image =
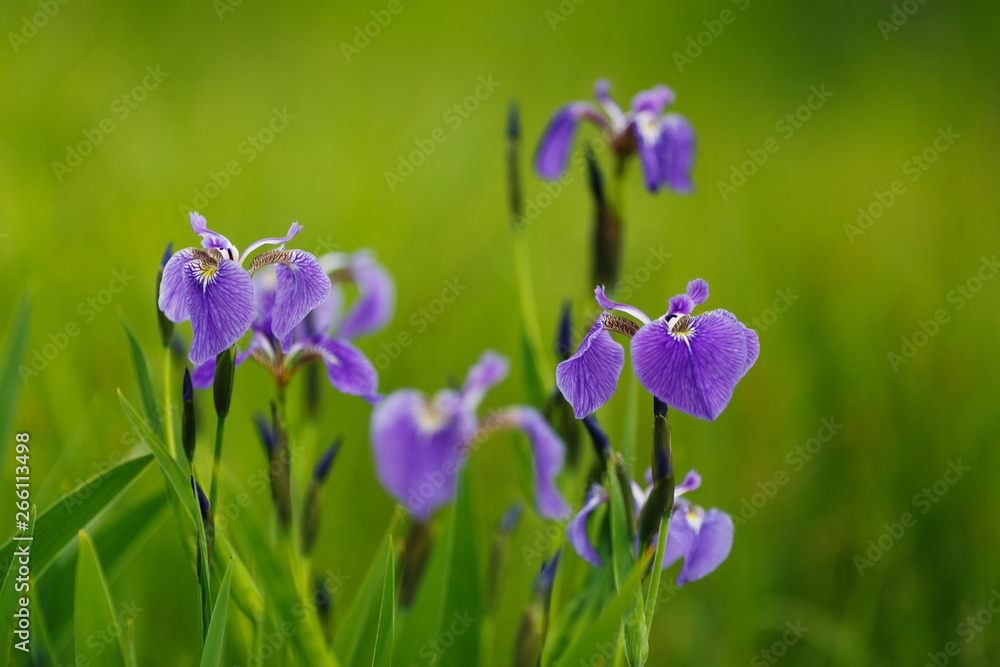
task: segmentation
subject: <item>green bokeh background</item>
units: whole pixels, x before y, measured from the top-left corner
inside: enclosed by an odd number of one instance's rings
[[[240,247],[298,221],[306,227],[295,243],[308,250],[372,248],[398,280],[398,314],[386,331],[360,344],[373,357],[405,331],[414,339],[381,373],[381,387],[436,390],[489,346],[512,357],[515,372],[488,397],[487,407],[524,401],[517,292],[505,206],[502,128],[509,97],[522,100],[526,197],[544,192],[526,167],[531,147],[553,108],[588,95],[597,76],[608,76],[620,101],[658,82],[670,84],[698,134],[697,191],[691,197],[646,194],[635,164],[628,175],[623,274],[632,275],[660,245],[672,258],[637,289],[630,302],[658,315],[692,277],[711,283],[711,306],[760,320],[761,356],[715,424],[673,414],[676,464],[704,475],[696,502],[734,513],[780,470],[789,480],[737,533],[732,555],[716,573],[676,592],[655,616],[650,665],[746,665],[780,638],[786,621],[811,629],[780,661],[788,665],[917,665],[956,640],[963,665],[1000,664],[1000,618],[966,640],[957,627],[1000,590],[1000,514],[996,502],[1000,279],[987,280],[961,310],[947,296],[1000,250],[997,197],[998,96],[997,4],[928,1],[886,40],[877,24],[894,12],[890,2],[617,3],[588,0],[552,27],[557,2],[411,2],[348,63],[340,46],[386,2],[272,5],[246,0],[220,17],[210,0],[162,4],[71,1],[25,44],[0,46],[0,322],[8,322],[23,287],[34,293],[30,354],[73,321],[81,332],[24,387],[14,427],[32,433],[34,501],[43,508],[124,445],[127,428],[114,391],[136,398],[118,308],[150,351],[158,348],[153,299],[155,268],[167,240],[181,248],[195,241],[180,208],[232,159],[243,168],[200,212]],[[326,390],[322,439],[343,435],[345,446],[328,483],[316,566],[348,575],[337,604],[351,600],[394,508],[376,482],[367,437],[369,406]],[[134,622],[140,665],[195,664],[197,589],[168,520],[111,583],[114,597],[146,609]],[[575,177],[526,231],[543,331],[551,333],[563,298],[589,308],[590,204],[582,177]],[[266,406],[271,384],[259,366],[240,369],[224,462],[237,484],[265,464],[248,416]],[[486,534],[518,491],[511,438],[498,436],[474,455],[470,468]],[[498,664],[506,664],[537,562],[521,555],[544,527],[532,516],[518,530],[497,628]],[[725,202],[715,185],[771,136],[781,147]],[[440,126],[448,138],[393,192],[383,174]],[[109,116],[116,128],[61,182],[51,165]],[[907,188],[868,230],[850,240],[844,228],[898,178]],[[727,7],[737,18],[680,72],[673,57]],[[834,95],[789,139],[774,128],[821,84]],[[296,116],[251,163],[238,151],[241,143],[267,125],[276,107]],[[123,120],[112,111],[114,100],[141,82],[149,65],[170,74]],[[942,308],[950,319],[896,371],[887,357]],[[861,575],[855,562],[906,511],[917,523]],[[961,135],[914,183],[903,172],[904,163],[933,145],[940,127]],[[457,129],[442,114],[475,91],[480,75],[501,84]],[[913,499],[958,461],[970,470],[924,513]],[[799,471],[785,457],[817,435],[823,418],[843,426]],[[423,332],[415,322],[448,279],[467,287]],[[117,269],[135,278],[92,319],[81,305],[107,287]],[[0,6],[2,33],[17,32],[39,5],[18,0]],[[601,414],[611,433],[621,433],[625,398],[619,394]],[[773,320],[768,313],[780,289],[799,298]],[[13,523],[13,503],[1,502],[0,521]],[[147,473],[136,496],[162,483]],[[268,512],[267,497],[257,496],[253,511]]]

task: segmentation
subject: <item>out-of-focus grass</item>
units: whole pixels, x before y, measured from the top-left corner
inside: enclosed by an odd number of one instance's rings
[[[381,387],[435,390],[490,346],[519,360],[516,293],[505,210],[501,132],[508,97],[520,97],[528,153],[548,114],[564,101],[586,97],[596,76],[607,75],[623,103],[638,89],[667,82],[698,132],[697,193],[687,198],[644,193],[635,164],[629,178],[624,272],[631,275],[661,245],[673,258],[637,290],[632,302],[657,315],[690,278],[704,277],[713,287],[709,307],[725,307],[746,320],[765,317],[781,289],[799,298],[760,333],[762,356],[715,425],[675,415],[674,440],[678,469],[697,468],[706,480],[695,500],[733,512],[782,469],[790,479],[738,532],[732,556],[718,572],[675,593],[656,616],[650,664],[736,664],[776,642],[786,620],[811,628],[784,664],[915,664],[957,640],[966,664],[994,664],[1000,651],[992,625],[966,643],[957,625],[981,609],[999,583],[996,484],[998,279],[989,280],[961,309],[947,295],[997,252],[997,7],[986,2],[960,7],[929,1],[886,41],[876,23],[892,14],[891,3],[715,5],[587,2],[552,30],[546,16],[558,3],[410,3],[348,64],[339,46],[385,4],[267,6],[246,1],[220,19],[208,0],[168,5],[69,2],[26,44],[0,50],[0,273],[2,322],[9,321],[23,285],[35,292],[30,356],[73,321],[81,330],[25,387],[14,427],[32,432],[34,499],[42,507],[133,442],[114,397],[116,386],[134,392],[125,341],[115,309],[122,309],[149,350],[157,349],[153,297],[156,264],[168,239],[182,247],[195,241],[179,208],[234,159],[242,169],[200,212],[238,245],[282,231],[295,219],[306,226],[296,243],[309,250],[373,248],[399,281],[398,313],[388,330],[361,345],[373,358],[406,331],[414,340],[381,373]],[[322,439],[343,435],[345,446],[329,481],[316,565],[348,576],[338,599],[351,599],[384,530],[393,505],[375,482],[367,440],[368,406],[326,390]],[[141,665],[189,664],[196,656],[177,636],[197,636],[197,591],[169,521],[111,587],[115,599],[137,601],[136,636]],[[542,324],[551,332],[563,297],[572,296],[581,311],[588,293],[589,205],[579,174],[527,230]],[[250,412],[266,407],[270,384],[259,367],[240,370],[224,458],[234,484],[243,484],[266,460],[251,431]],[[489,523],[518,495],[510,440],[497,437],[472,459],[473,486]],[[497,631],[498,646],[510,646],[538,564],[518,555],[542,527],[532,518],[519,531]],[[725,202],[715,185],[772,136],[781,148]],[[392,192],[383,174],[440,126],[448,139]],[[729,6],[737,18],[681,73],[671,56]],[[60,183],[51,165],[106,117],[116,128]],[[852,560],[906,511],[917,521],[862,577]],[[874,224],[851,242],[843,229],[898,177],[907,188]],[[895,373],[886,358],[942,308],[951,319]],[[774,125],[824,83],[834,95],[789,139]],[[949,126],[962,137],[913,183],[902,168]],[[924,514],[913,498],[958,460],[971,470]],[[111,105],[143,80],[147,65],[169,74],[125,119]],[[800,471],[785,456],[815,436],[824,418],[844,426]],[[295,116],[250,163],[240,144],[268,124],[276,107]],[[457,128],[443,114],[476,89],[480,75],[501,83]],[[39,5],[15,0],[0,8],[2,32],[16,32]],[[432,322],[421,314],[448,280],[462,284],[461,296]],[[524,400],[518,362],[512,377],[489,397],[492,405]],[[123,291],[95,307],[117,271],[129,276]],[[620,433],[623,396],[606,408],[605,422]],[[11,504],[0,502],[0,521],[12,520]],[[259,496],[251,511],[267,512],[267,497]],[[528,177],[529,200],[544,190]]]

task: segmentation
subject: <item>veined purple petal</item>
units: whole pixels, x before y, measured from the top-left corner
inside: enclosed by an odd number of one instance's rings
[[[747,356],[743,373],[745,375],[754,364],[759,356],[760,347],[758,335],[755,331],[738,322],[746,338],[747,350]]]
[[[665,85],[660,84],[651,89],[638,92],[631,101],[630,107],[633,113],[645,112],[649,112],[659,117],[665,107],[673,104],[676,98],[674,91]]]
[[[344,393],[363,397],[371,403],[377,402],[378,377],[376,369],[363,352],[346,340],[331,338],[321,334],[314,337],[307,346],[319,352],[326,367],[329,381],[335,388]]]
[[[257,271],[252,278],[257,315],[255,322],[260,329],[273,337],[271,322],[277,286],[277,278],[274,265],[266,265]]]
[[[486,350],[481,355],[478,361],[469,370],[462,388],[463,403],[467,410],[474,411],[485,396],[488,390],[503,380],[507,376],[509,369],[509,363],[506,357],[492,350]]]
[[[542,516],[549,519],[562,518],[568,514],[569,508],[555,484],[556,477],[562,469],[565,455],[565,446],[563,442],[546,421],[537,411],[530,407],[518,406],[513,408],[515,419],[518,425],[527,435],[533,451],[535,478],[535,498],[537,511]]]
[[[599,111],[587,102],[571,102],[559,108],[550,119],[542,135],[535,154],[535,165],[538,175],[545,180],[554,180],[560,177],[565,170],[574,140],[579,121],[583,118],[587,118],[602,126],[606,124]]]
[[[732,518],[726,513],[714,508],[702,514],[701,508],[691,507],[685,512],[681,512],[685,521],[695,533],[695,538],[684,556],[684,561],[676,583],[681,586],[688,582],[700,579],[714,571],[729,556],[734,538],[734,524]]]
[[[176,323],[180,323],[189,319],[184,283],[185,267],[193,258],[193,248],[186,248],[177,252],[169,259],[164,267],[159,292],[158,306],[168,319]]]
[[[664,549],[662,569],[666,569],[672,565],[679,559],[685,557],[691,550],[697,539],[697,534],[686,518],[687,505],[674,507],[668,527],[667,539]],[[662,535],[657,535],[657,540],[662,538]]]
[[[625,304],[614,302],[606,297],[604,285],[595,287],[595,298],[598,304],[606,310],[617,310],[625,313],[637,319],[644,324],[650,323],[650,319],[645,313],[636,307]]]
[[[709,286],[707,282],[700,278],[689,281],[686,287],[686,293],[696,306],[705,302],[709,297]]]
[[[344,304],[344,294],[343,289],[339,284],[333,283],[330,292],[325,300],[310,313],[300,326],[305,326],[306,336],[324,333],[328,333],[342,312]]]
[[[700,475],[692,468],[687,474],[682,482],[675,487],[675,498],[692,491],[700,487],[702,481]]]
[[[259,240],[249,245],[242,253],[238,259],[241,264],[248,258],[250,254],[258,248],[264,245],[279,245],[293,239],[304,227],[297,222],[293,222],[290,227],[287,233],[284,237],[270,237]]]
[[[352,255],[350,270],[359,292],[358,298],[352,304],[338,330],[338,336],[351,339],[376,333],[384,329],[392,320],[395,309],[396,292],[394,280],[384,266],[375,261],[371,253],[367,251],[358,251]]]
[[[594,484],[589,490],[585,503],[581,509],[567,525],[567,539],[581,558],[595,567],[600,567],[603,562],[594,548],[588,536],[586,522],[591,512],[608,499],[608,492],[603,488]]]
[[[679,114],[664,115],[659,123],[661,129],[659,142],[660,158],[660,183],[669,186],[672,191],[678,194],[689,194],[694,188],[691,176],[695,155],[695,135],[692,127],[688,120]]]
[[[288,262],[275,265],[275,273],[277,282],[272,313],[271,328],[275,338],[279,340],[283,349],[287,351],[291,344],[291,334],[296,325],[313,309],[320,305],[327,297],[331,288],[330,280],[315,257],[309,253],[301,250],[290,250]]]
[[[202,390],[210,388],[214,382],[214,376],[216,368],[216,357],[212,357],[202,364],[196,366],[191,376],[194,389]],[[238,368],[241,365],[250,357],[252,352],[261,347],[256,335],[251,340],[246,351],[242,351],[238,347],[235,363]]]
[[[610,95],[610,82],[606,79],[602,78],[595,81],[594,91],[594,95],[611,121],[611,126],[616,134],[624,131],[628,124],[627,117],[618,104]]]
[[[184,265],[185,294],[193,332],[189,358],[193,364],[199,365],[235,344],[249,329],[256,313],[251,279],[247,272],[233,260],[221,259],[216,266],[199,260],[194,260]]]
[[[235,250],[235,246],[225,237],[208,229],[206,220],[203,216],[196,212],[190,212],[189,217],[191,226],[194,232],[202,237],[201,244],[203,248],[214,248],[223,251]],[[229,253],[226,258],[233,259],[237,259],[237,253]]]
[[[649,391],[673,408],[699,418],[713,421],[727,405],[737,383],[744,373],[747,356],[747,346],[745,334],[730,313],[716,310],[688,319],[685,326],[683,316],[670,324],[661,319],[640,328],[632,340],[632,354],[633,366],[640,383]]]
[[[570,358],[558,364],[556,371],[556,385],[573,408],[575,417],[580,419],[594,412],[608,401],[615,392],[621,371],[624,366],[624,348],[613,340],[610,334],[603,329],[603,315],[598,319],[582,342],[577,352]]]
[[[434,509],[450,501],[455,493],[456,477],[464,459],[463,440],[468,437],[470,425],[465,418],[459,395],[451,391],[440,391],[430,405],[417,390],[405,389],[391,393],[375,407],[372,414],[370,436],[378,479],[385,489],[418,520],[427,521]]]

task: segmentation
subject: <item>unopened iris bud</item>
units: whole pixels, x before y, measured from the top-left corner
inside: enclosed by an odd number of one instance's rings
[[[617,282],[620,266],[621,228],[621,220],[613,205],[606,196],[603,177],[592,149],[587,145],[585,152],[588,170],[588,181],[594,202],[595,212],[593,258],[592,274],[594,283],[614,286]]]
[[[315,578],[315,584],[313,598],[321,626],[323,630],[325,639],[328,645],[330,644],[333,636],[332,620],[334,600],[326,579],[318,574]]]
[[[649,548],[660,526],[661,518],[672,510],[675,490],[675,477],[672,460],[671,436],[667,416],[667,405],[654,397],[654,419],[652,457],[653,487],[640,515],[639,528],[640,554]]]
[[[563,304],[557,334],[555,349],[557,357],[562,361],[566,360],[575,353],[575,348],[573,342],[573,331],[571,307],[571,301],[567,298]]]
[[[314,468],[308,489],[304,506],[302,530],[302,553],[307,554],[311,553],[313,547],[319,531],[322,502],[322,485],[340,448],[340,440],[338,439],[327,449]]]
[[[601,463],[602,468],[606,468],[609,459],[611,455],[611,445],[608,437],[601,428],[593,415],[588,415],[583,420],[594,447],[596,455]]]
[[[635,502],[631,502],[632,495],[631,490],[633,484],[623,457],[620,453],[615,453],[613,461],[613,471],[618,481],[619,486],[623,495],[623,501],[629,537],[633,539],[636,535],[638,520],[636,514]]]
[[[215,531],[213,513],[209,501],[201,487],[192,476],[191,480],[192,488],[196,493],[198,498],[201,517],[204,529],[208,554],[208,562],[211,562],[214,548]],[[200,576],[201,561],[199,557],[198,563],[199,575]]]
[[[536,667],[540,662],[540,658],[548,627],[548,620],[552,589],[559,560],[559,551],[551,559],[544,563],[533,585],[532,599],[522,616],[516,647],[515,667]]]
[[[223,417],[228,415],[233,390],[235,369],[235,345],[217,354],[216,367],[213,384],[213,393],[216,412],[218,416]]]
[[[279,525],[286,529],[290,526],[292,515],[290,474],[290,458],[286,430],[275,403],[271,401],[271,407],[272,425],[270,430],[273,444],[268,451],[270,459],[269,466],[272,496],[277,512]]]
[[[497,528],[490,560],[489,573],[489,585],[487,593],[487,605],[493,609],[498,599],[500,576],[506,566],[509,554],[511,534],[517,525],[523,513],[524,505],[516,500],[510,505],[501,518]]]
[[[509,107],[506,129],[507,151],[507,174],[510,217],[512,228],[519,232],[524,223],[523,216],[523,205],[520,176],[518,157],[520,136],[519,106],[516,99],[511,99]]]
[[[189,463],[193,460],[196,442],[196,427],[193,390],[193,386],[189,369],[185,367],[182,396],[181,433],[181,439],[183,447]]]
[[[170,344],[174,328],[174,323],[168,318],[163,311],[157,308],[158,322],[162,345],[166,349]],[[160,290],[164,269],[172,254],[172,242],[169,242],[157,271],[156,284],[156,303],[159,303]]]

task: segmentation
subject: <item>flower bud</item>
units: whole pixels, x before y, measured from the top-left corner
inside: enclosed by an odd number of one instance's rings
[[[532,599],[522,615],[515,651],[515,667],[536,667],[540,662],[540,658],[548,627],[548,620],[552,589],[560,554],[557,552],[550,561],[544,563],[533,585]]]
[[[639,532],[640,554],[649,548],[659,529],[661,517],[672,510],[674,500],[675,476],[673,468],[670,429],[667,420],[667,405],[654,397],[654,417],[652,459],[653,487],[645,504],[642,509],[639,520]]]
[[[608,436],[604,433],[593,415],[588,415],[583,421],[595,449],[595,452],[601,464],[602,469],[606,467],[612,451]]]
[[[268,451],[271,457],[269,467],[272,495],[277,510],[279,526],[286,529],[290,526],[292,515],[290,472],[290,457],[286,430],[275,403],[271,401],[272,430],[274,446]]]
[[[182,445],[189,463],[193,460],[196,442],[196,430],[195,411],[193,397],[193,386],[189,369],[185,365],[182,395],[181,434]]]
[[[174,324],[170,319],[166,317],[165,313],[157,308],[159,330],[163,347],[167,348],[170,344],[174,328]],[[172,242],[169,242],[162,258],[157,272],[155,293],[157,305],[159,302],[160,290],[164,269],[172,254]]]
[[[594,202],[595,214],[592,275],[594,284],[616,285],[620,268],[621,242],[621,219],[606,195],[603,178],[593,151],[588,145],[585,152],[588,170],[588,181]]]
[[[214,547],[215,531],[213,514],[209,501],[205,495],[200,485],[191,477],[192,490],[196,492],[198,498],[200,511],[206,539],[206,543],[208,554],[207,562],[211,563]],[[200,579],[201,573],[201,560],[199,556],[198,563],[198,573]]]
[[[235,345],[217,355],[216,366],[213,385],[213,393],[216,412],[219,417],[224,417],[228,415],[233,390],[235,369]]]
[[[625,463],[624,459],[621,454],[616,452],[614,456],[614,473],[618,481],[619,486],[623,495],[623,501],[626,518],[627,527],[630,540],[635,537],[637,529],[637,520],[635,503],[632,499],[632,481]]]
[[[340,448],[340,440],[338,439],[328,448],[315,466],[307,492],[302,519],[302,553],[307,554],[311,553],[313,547],[319,531],[322,502],[322,484],[329,471]]]

